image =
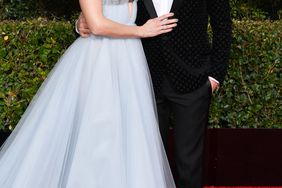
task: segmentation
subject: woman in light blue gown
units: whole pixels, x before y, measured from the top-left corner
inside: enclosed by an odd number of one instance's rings
[[[176,19],[169,19],[172,14],[150,20],[141,27],[134,25],[137,9],[136,2],[128,2],[128,0],[80,0],[81,8],[93,35],[87,38],[78,38],[69,48],[58,62],[42,85],[11,135],[2,147],[0,155],[0,188],[171,188],[175,187],[159,133],[155,105],[150,76],[141,43],[138,38],[145,37],[150,37],[169,32],[176,26]]]

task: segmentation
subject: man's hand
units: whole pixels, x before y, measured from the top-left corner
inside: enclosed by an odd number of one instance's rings
[[[90,34],[91,33],[89,28],[88,27],[86,20],[83,14],[81,13],[78,20],[77,21],[77,26],[76,24],[77,30],[78,30],[80,35],[83,37],[88,37]]]
[[[218,83],[210,78],[209,79],[212,89],[212,92],[215,92],[213,91],[219,88],[219,83]]]

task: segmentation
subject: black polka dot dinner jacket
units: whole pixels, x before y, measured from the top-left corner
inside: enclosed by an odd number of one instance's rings
[[[142,39],[144,49],[150,69],[156,95],[159,95],[163,80],[166,77],[176,92],[183,94],[191,92],[202,86],[207,80],[209,75],[222,83],[228,66],[228,61],[231,42],[231,24],[229,0],[174,0],[171,11],[175,13],[175,17],[179,19],[178,26],[170,33],[162,35],[157,37]],[[138,11],[136,25],[142,25],[148,20],[157,16],[152,0],[138,0]],[[207,29],[209,20],[212,28],[212,42],[209,42]]]

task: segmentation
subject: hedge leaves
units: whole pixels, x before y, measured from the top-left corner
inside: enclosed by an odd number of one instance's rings
[[[233,40],[229,71],[221,90],[215,93],[211,107],[210,120],[210,126],[215,127],[230,127],[235,128],[239,127],[252,128],[282,128],[282,28],[282,21],[234,21]],[[75,39],[72,26],[69,22],[57,21],[50,21],[40,18],[36,20],[18,21],[1,21],[0,27],[0,129],[6,130],[13,129],[28,105],[31,99],[47,75],[64,51]]]

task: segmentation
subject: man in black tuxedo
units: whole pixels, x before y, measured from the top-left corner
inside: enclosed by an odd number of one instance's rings
[[[178,188],[198,188],[202,187],[202,164],[204,133],[207,126],[208,114],[212,91],[217,88],[222,84],[228,65],[228,61],[231,42],[231,27],[230,8],[228,0],[138,0],[138,6],[137,25],[142,25],[148,20],[162,15],[169,12],[173,12],[178,20],[178,26],[170,33],[152,38],[141,39],[150,69],[155,92],[158,110],[160,130],[165,147],[167,147],[167,139],[170,123],[169,118],[172,112],[175,121],[174,126],[175,154],[177,173],[175,180]],[[87,36],[89,31],[82,15],[78,21],[78,28],[82,36]],[[212,29],[212,44],[209,43],[207,28],[209,18]]]

